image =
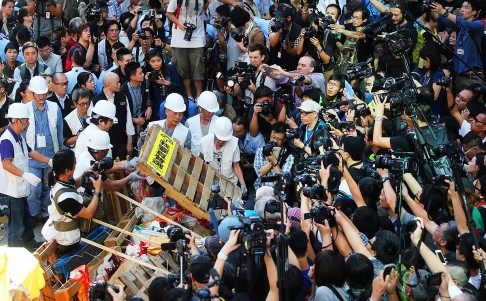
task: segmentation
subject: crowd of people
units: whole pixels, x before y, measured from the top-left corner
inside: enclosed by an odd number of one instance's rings
[[[485,1],[472,0],[403,1],[257,0],[147,0],[72,1],[2,0],[0,17],[0,183],[0,213],[8,216],[8,245],[35,250],[42,242],[35,239],[33,228],[41,224],[43,239],[58,242],[60,255],[78,248],[80,237],[89,231],[81,220],[102,217],[102,189],[120,190],[129,183],[143,179],[134,169],[148,130],[155,125],[242,190],[242,203],[225,198],[226,206],[214,236],[205,237],[205,252],[197,247],[193,235],[187,234],[190,278],[176,288],[168,278],[156,278],[149,287],[149,300],[266,300],[485,300],[486,294],[484,267],[486,260],[486,95],[486,40]],[[125,179],[112,180],[106,174],[127,170]],[[124,300],[123,290],[107,289],[115,300]],[[156,183],[149,188],[158,196],[163,192]],[[171,199],[168,205],[175,210],[183,210]]]

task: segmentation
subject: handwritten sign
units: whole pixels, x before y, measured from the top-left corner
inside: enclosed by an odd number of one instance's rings
[[[154,144],[147,161],[148,166],[154,169],[160,176],[165,177],[168,168],[173,154],[176,146],[176,142],[169,136],[163,131],[159,131]]]

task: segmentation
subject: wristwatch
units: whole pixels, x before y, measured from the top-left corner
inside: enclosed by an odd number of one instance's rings
[[[95,192],[93,196],[98,196],[98,197],[100,200],[102,195],[101,192]]]
[[[449,14],[449,11],[445,10],[447,11],[442,15],[447,18]]]
[[[217,259],[225,261],[225,259],[226,261],[228,257],[227,255],[220,251],[217,256]]]
[[[390,180],[389,176],[384,176],[381,178],[381,182],[384,183],[388,180]]]

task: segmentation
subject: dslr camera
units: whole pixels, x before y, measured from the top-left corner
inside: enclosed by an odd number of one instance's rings
[[[274,32],[276,32],[283,28],[284,27],[288,26],[289,22],[287,19],[283,18],[278,18],[275,23],[275,24],[271,26],[271,30]]]
[[[112,288],[116,293],[120,292],[118,288],[105,282],[92,282],[89,289],[89,301],[111,301],[113,300],[112,296],[108,293],[107,289],[108,287]]]
[[[91,161],[91,166],[93,167],[93,171],[98,172],[96,171],[102,172],[108,170],[112,168],[114,164],[113,161],[113,159],[109,157],[105,157],[99,161]]]
[[[319,26],[324,30],[328,28],[329,26],[330,25],[335,23],[332,17],[330,16],[324,16],[326,15],[319,17],[320,22]]]
[[[287,141],[293,140],[294,139],[299,138],[298,128],[292,128],[294,129],[289,129],[286,133],[286,137],[285,137]]]
[[[272,105],[269,100],[265,100],[259,104],[262,108],[262,111],[259,113],[257,114],[265,116],[271,115],[271,111]]]
[[[335,210],[328,207],[329,206],[323,205],[319,205],[311,208],[310,212],[306,213],[304,213],[304,219],[313,219],[313,221],[320,224],[324,224],[326,219],[327,221],[328,219],[329,226],[333,227],[337,225],[335,218],[333,214]]]
[[[322,161],[324,168],[326,168],[330,165],[334,166],[338,166],[339,164],[339,160],[334,152],[330,151],[326,151],[325,153],[316,157],[316,164],[320,166]]]
[[[85,190],[86,195],[91,196],[93,196],[94,188],[94,186],[90,179],[91,178],[92,178],[97,181],[100,175],[96,174],[92,171],[87,171],[83,173],[82,178],[82,182],[81,186],[86,189]]]
[[[184,25],[186,27],[186,31],[183,38],[186,41],[191,41],[194,30],[198,29],[196,28],[198,27],[194,24],[185,22]]]
[[[447,76],[445,76],[436,81],[436,83],[437,85],[445,87],[449,87],[451,84],[451,78]]]
[[[161,79],[161,74],[157,72],[153,71],[148,73],[148,81],[155,81]]]
[[[229,24],[230,20],[229,18],[223,17],[221,19],[217,20],[214,21],[214,26],[216,29],[221,31],[224,28]]]
[[[140,40],[145,40],[143,41],[147,40],[147,36],[144,30],[140,29],[142,30],[138,30],[137,33],[139,37]]]
[[[303,188],[303,192],[304,196],[313,200],[327,201],[326,189],[320,184],[316,183],[309,187],[309,186]]]
[[[241,230],[238,237],[238,243],[243,245],[246,253],[250,255],[263,255],[265,251],[266,241],[266,234],[264,225],[262,221],[259,217],[252,216],[248,217],[240,216],[239,218],[242,225],[238,226],[228,227],[229,230]]]
[[[271,155],[274,147],[276,147],[276,143],[272,141],[270,141],[270,142],[264,145],[262,149],[262,155],[266,157]]]

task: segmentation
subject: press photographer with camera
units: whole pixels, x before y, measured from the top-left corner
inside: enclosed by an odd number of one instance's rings
[[[81,234],[79,227],[79,218],[89,219],[93,217],[98,206],[101,200],[101,192],[103,181],[101,176],[93,177],[95,176],[88,177],[94,188],[94,193],[92,197],[85,206],[83,197],[76,190],[82,185],[82,175],[74,180],[73,176],[76,164],[75,153],[71,150],[61,150],[54,155],[53,160],[53,166],[49,176],[49,185],[51,189],[50,197],[51,203],[48,208],[49,217],[42,230],[42,234],[48,242],[57,242],[59,246],[59,255],[67,253],[72,250],[76,249],[80,240]]]
[[[205,68],[203,60],[206,41],[203,16],[203,9],[204,3],[194,0],[187,0],[184,5],[177,0],[170,0],[167,10],[166,16],[172,23],[172,37],[171,41],[172,53],[172,61],[176,67],[179,74],[183,80],[185,90],[187,98],[193,101],[202,93]],[[191,84],[193,80],[197,95],[193,96]]]
[[[280,3],[275,13],[275,18],[269,23],[269,41],[270,47],[269,64],[275,64],[280,66],[286,70],[295,70],[297,65],[299,53],[297,49],[300,41],[303,37],[303,32],[301,27],[297,23],[293,22],[295,17],[295,10],[293,6],[289,4]]]
[[[77,140],[80,134],[88,125],[85,120],[88,118],[87,112],[90,104],[90,93],[85,88],[80,88],[73,91],[72,96],[72,100],[76,108],[76,109],[64,117],[63,135],[64,139],[64,145],[72,149],[75,149]]]
[[[438,3],[434,3],[430,4],[431,9],[433,16],[440,24],[454,29],[457,33],[457,37],[455,50],[455,54],[468,64],[467,66],[458,60],[454,60],[454,64],[455,70],[458,74],[455,84],[455,90],[460,91],[471,84],[476,83],[485,84],[477,75],[472,72],[471,68],[476,71],[484,78],[484,53],[481,55],[481,42],[484,37],[484,25],[478,18],[481,8],[480,4],[478,0],[471,0],[469,1],[464,1],[460,10],[460,17],[446,10]]]
[[[311,100],[304,101],[297,109],[300,111],[301,124],[299,128],[291,129],[295,131],[294,132],[291,139],[293,144],[298,150],[301,156],[307,157],[315,155],[312,150],[311,146],[314,140],[317,135],[313,135],[319,130],[324,129],[325,131],[325,124],[319,117],[319,113],[321,109],[318,103]]]
[[[265,137],[265,141],[269,141],[271,130],[271,126],[278,121],[283,122],[286,120],[286,107],[276,102],[273,96],[274,92],[269,88],[265,86],[261,86],[256,89],[254,96],[254,105],[250,109],[248,114],[250,121],[249,131],[252,136],[255,137],[260,133]]]
[[[290,72],[283,70],[281,66],[276,65],[268,66],[264,65],[265,74],[269,77],[275,79],[279,85],[287,85],[291,87],[291,94],[294,100],[293,106],[300,106],[304,92],[309,89],[316,88],[324,91],[324,77],[323,73],[316,72],[316,61],[309,55],[304,55],[299,60],[296,71],[290,71]]]
[[[145,27],[133,34],[132,42],[135,46],[133,47],[132,54],[133,60],[138,63],[143,67],[145,66],[146,62],[145,58],[150,50],[152,49],[151,46],[154,39],[154,31],[149,27]]]
[[[249,45],[258,44],[265,47],[265,36],[262,30],[258,26],[251,18],[250,14],[245,8],[235,7],[230,14],[231,22],[237,29],[241,29],[241,34],[232,34],[232,37],[235,39],[237,47],[241,50],[242,54],[239,58],[240,61],[245,61],[247,56],[250,54]]]
[[[33,26],[34,40],[41,36],[50,37],[56,28],[62,25],[62,11],[63,5],[65,0],[53,0],[52,2],[49,0],[27,0],[27,7],[29,14],[34,15]]]
[[[255,182],[255,188],[262,186],[275,186],[276,182],[261,182],[261,177],[267,176],[271,176],[279,172],[291,172],[294,161],[294,156],[292,155],[292,151],[286,139],[286,133],[289,128],[288,125],[283,122],[277,122],[272,125],[272,130],[270,138],[270,142],[266,144],[262,147],[257,149],[255,154],[254,169],[258,177],[258,178]]]
[[[106,38],[102,40],[98,43],[98,62],[100,66],[100,69],[104,69],[107,66],[113,63],[112,52],[112,45],[117,42],[121,42],[126,47],[131,50],[129,46],[130,42],[128,38],[120,35],[121,27],[117,20],[107,20],[103,25],[103,31]]]

